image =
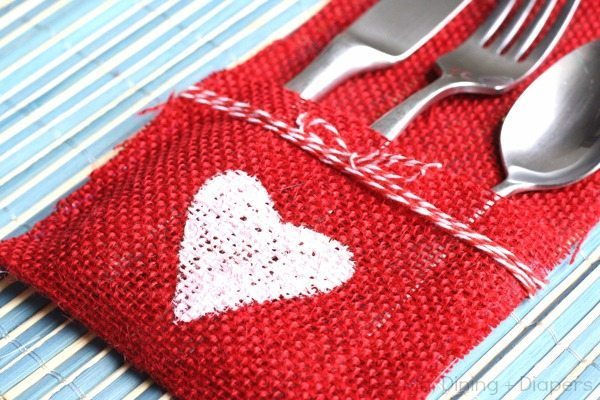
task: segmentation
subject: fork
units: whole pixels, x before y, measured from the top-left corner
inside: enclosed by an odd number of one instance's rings
[[[519,33],[537,0],[526,0],[519,6],[510,20],[504,23],[511,11],[515,6],[516,0],[501,0],[486,21],[461,45],[453,51],[442,56],[435,62],[441,73],[440,77],[426,87],[412,95],[403,102],[389,111],[370,126],[390,141],[394,140],[416,116],[432,104],[448,96],[459,93],[474,93],[492,95],[500,94],[509,90],[536,70],[558,42],[575,12],[581,0],[568,0],[562,8],[555,21],[538,44],[532,46],[544,27],[558,0],[547,0],[530,24]],[[529,56],[522,57],[530,50]]]

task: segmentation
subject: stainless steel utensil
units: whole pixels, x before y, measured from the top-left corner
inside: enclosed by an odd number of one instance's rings
[[[503,196],[526,191],[558,188],[573,183],[590,175],[600,168],[600,39],[576,49],[556,63],[529,86],[514,104],[504,122],[500,138],[502,155],[507,174],[507,178],[493,189],[496,193]]]
[[[287,84],[287,88],[299,93],[304,99],[316,99],[347,78],[360,72],[376,69],[391,65],[407,58],[425,43],[453,18],[471,0],[381,0],[341,34],[337,36],[311,64]]]
[[[510,89],[534,71],[543,61],[554,47],[564,32],[578,5],[581,0],[568,0],[555,21],[541,41],[535,45],[528,56],[521,60],[524,54],[531,49],[533,43],[544,27],[558,0],[546,0],[542,8],[519,36],[518,32],[531,12],[536,0],[525,0],[507,23],[503,23],[515,5],[516,0],[502,0],[481,27],[457,49],[440,57],[436,62],[441,72],[440,78],[410,97],[376,121],[372,127],[391,141],[396,138],[417,115],[433,103],[447,96],[460,93],[500,94]]]

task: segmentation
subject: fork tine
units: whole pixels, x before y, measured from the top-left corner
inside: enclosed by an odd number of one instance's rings
[[[558,0],[547,0],[542,9],[536,16],[532,22],[514,44],[511,49],[506,53],[509,58],[517,59],[523,55],[531,45],[543,28],[556,4]]]
[[[490,46],[490,50],[491,50],[499,54],[504,50],[519,31],[519,30],[526,20],[537,0],[530,0],[523,3],[515,15]]]
[[[516,0],[500,0],[498,5],[494,9],[490,15],[485,21],[474,33],[471,38],[477,41],[478,43],[483,44],[496,32],[515,4]]]
[[[561,38],[573,16],[581,0],[567,0],[556,20],[548,32],[527,58],[526,60],[534,65],[537,65],[545,59]],[[516,52],[510,55],[518,59],[523,53]]]

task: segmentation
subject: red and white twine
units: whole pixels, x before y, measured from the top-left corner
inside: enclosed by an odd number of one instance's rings
[[[485,235],[477,232],[468,225],[460,221],[403,187],[402,183],[411,181],[425,174],[429,168],[441,168],[439,163],[425,163],[400,155],[376,151],[369,154],[362,154],[351,151],[335,127],[322,118],[309,118],[307,114],[300,114],[294,126],[273,117],[269,112],[254,108],[249,104],[218,95],[212,91],[193,86],[181,96],[209,106],[216,110],[225,112],[233,117],[243,119],[247,122],[260,125],[266,129],[277,133],[283,138],[311,154],[324,163],[352,176],[359,181],[393,201],[403,204],[414,212],[425,217],[454,236],[485,252],[510,272],[523,286],[532,295],[543,283],[528,266],[519,260],[517,256]],[[391,168],[407,168],[416,172],[404,176]]]

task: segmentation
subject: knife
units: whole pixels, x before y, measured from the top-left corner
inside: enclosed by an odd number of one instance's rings
[[[442,28],[468,4],[471,0],[381,0],[342,33],[335,37],[319,56],[298,75],[286,84],[287,88],[296,92],[303,98],[315,100],[346,79],[361,72],[382,68],[404,60],[424,44]]]

